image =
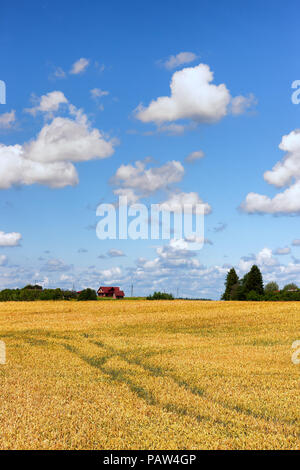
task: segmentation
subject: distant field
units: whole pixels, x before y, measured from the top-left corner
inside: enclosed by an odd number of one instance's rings
[[[300,367],[291,362],[291,343],[300,338],[300,303],[294,303],[170,301],[124,301],[101,302],[12,302],[0,304],[0,340],[5,341],[7,349],[7,364],[0,366],[0,418],[1,424],[0,449],[293,449],[300,448]]]

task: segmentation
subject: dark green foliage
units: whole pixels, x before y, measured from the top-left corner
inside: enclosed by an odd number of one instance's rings
[[[264,289],[265,294],[270,293],[278,292],[279,291],[279,287],[277,283],[275,282],[271,282],[267,283]]]
[[[97,294],[95,290],[88,288],[83,290],[79,293],[77,300],[80,301],[97,300]]]
[[[37,290],[41,290],[43,289],[42,286],[38,285],[29,285],[31,284],[27,285],[22,289],[28,289]]]
[[[238,281],[238,278],[233,268],[228,272],[226,279],[226,289],[222,297],[223,300],[256,301],[300,301],[300,290],[295,283],[288,283],[280,292],[277,282],[269,282],[263,289],[263,280],[262,275],[259,269],[256,265],[253,265],[251,269],[242,279]],[[236,278],[237,282],[230,284]],[[229,284],[232,287],[229,289]]]
[[[239,280],[235,270],[234,268],[231,268],[226,277],[225,286],[225,291],[221,299],[224,300],[231,300],[232,290],[235,292],[237,288],[236,286],[237,286]],[[234,287],[235,285],[235,289]]]
[[[26,286],[25,288],[19,289],[5,289],[0,292],[0,301],[24,301],[47,300],[68,300],[72,299],[77,298],[77,293],[72,291],[64,291],[58,288],[56,289],[43,289],[38,286]]]
[[[246,295],[252,291],[256,292],[259,296],[264,294],[263,281],[262,275],[260,270],[259,269],[256,265],[253,265],[250,271],[244,278],[243,287],[244,285],[244,290]]]
[[[240,281],[232,287],[230,295],[230,300],[246,300],[246,296],[244,288],[242,284],[242,281]]]
[[[42,300],[59,300],[63,299],[63,292],[61,289],[57,288],[58,289],[44,289],[41,293],[39,299]]]
[[[246,300],[249,301],[257,301],[261,300],[261,297],[256,291],[252,290],[246,294]]]
[[[154,294],[147,297],[147,300],[173,300],[174,298],[172,294],[165,293],[159,292],[154,292]]]
[[[290,283],[286,285],[285,285],[283,289],[283,291],[293,291],[298,290],[298,286],[294,283]]]

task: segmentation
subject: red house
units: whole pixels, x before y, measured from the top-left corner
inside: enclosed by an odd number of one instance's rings
[[[124,298],[125,295],[123,291],[121,291],[119,287],[112,287],[100,286],[97,292],[98,296],[101,297],[123,298]]]

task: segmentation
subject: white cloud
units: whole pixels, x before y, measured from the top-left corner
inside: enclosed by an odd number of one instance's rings
[[[56,67],[54,72],[53,75],[54,77],[59,78],[65,78],[66,76],[66,74],[64,70],[60,67]]]
[[[231,103],[231,111],[233,115],[239,115],[244,113],[249,109],[255,106],[258,102],[255,96],[251,93],[247,96],[242,96],[242,95],[232,98]]]
[[[149,106],[145,108],[141,105],[136,109],[136,117],[143,122],[154,122],[158,124],[174,121],[180,119],[191,119],[198,122],[212,123],[217,121],[224,117],[227,113],[227,107],[230,101],[230,94],[225,84],[215,85],[211,83],[213,80],[213,73],[207,64],[201,64],[195,67],[185,68],[174,73],[172,77],[170,86],[171,90],[171,96],[164,96],[152,101]]]
[[[281,248],[277,248],[274,253],[277,255],[283,255],[290,254],[291,250],[290,247],[285,247]]]
[[[292,241],[292,245],[295,246],[300,246],[300,239],[295,239]]]
[[[132,201],[136,202],[141,197],[145,197],[158,190],[167,188],[171,184],[181,181],[184,174],[184,169],[181,163],[178,161],[173,160],[159,167],[146,169],[147,161],[136,161],[134,165],[130,164],[126,165],[121,165],[118,169],[112,181],[115,184],[120,184],[122,188],[114,190],[114,194],[119,195],[128,195]]]
[[[107,256],[112,258],[115,257],[121,257],[125,256],[124,252],[121,250],[115,249],[111,249],[107,252]]]
[[[102,90],[99,88],[95,88],[90,90],[91,96],[94,98],[101,98],[101,97],[109,95],[109,92],[104,90]]]
[[[72,162],[87,161],[96,158],[100,159],[108,157],[114,152],[115,141],[109,140],[97,129],[91,128],[86,116],[83,112],[70,105],[69,110],[75,119],[57,117],[43,127],[35,140],[30,141],[22,145],[6,146],[0,143],[0,189],[7,189],[14,185],[30,185],[35,183],[47,185],[54,188],[63,187],[67,185],[74,185],[78,183],[78,175]],[[51,104],[45,105],[47,109],[51,108]]]
[[[52,113],[58,110],[61,104],[65,104],[69,102],[68,101],[64,94],[60,91],[53,91],[41,96],[40,98],[36,98],[38,105],[31,108],[24,109],[25,111],[33,115],[35,115],[39,111],[45,113]]]
[[[63,187],[67,185],[74,185],[78,183],[78,176],[75,167],[69,162],[47,163],[35,162],[25,157],[23,148],[19,145],[11,146],[7,146],[0,144],[0,189],[7,189],[15,185],[22,185],[41,184],[56,188]]]
[[[174,212],[183,210],[184,205],[192,205],[194,210],[196,205],[202,205],[205,216],[211,212],[211,207],[208,203],[204,203],[196,192],[184,193],[186,192],[180,192],[178,193],[174,193],[170,195],[168,199],[159,205],[164,208],[164,210],[174,211]]]
[[[154,132],[148,132],[148,134],[159,133],[164,133],[168,135],[183,135],[187,128],[188,127],[183,125],[174,123],[169,123],[171,124],[167,124],[158,126],[156,131]]]
[[[71,74],[79,74],[84,72],[88,66],[90,61],[88,59],[84,58],[81,58],[75,62],[72,66],[71,70],[70,71]]]
[[[0,115],[0,129],[6,129],[11,128],[14,123],[16,119],[14,110],[11,110],[13,111],[1,114]]]
[[[69,271],[72,267],[72,265],[69,265],[67,264],[62,260],[54,258],[48,260],[46,264],[41,268],[41,271],[54,272],[62,272]]]
[[[118,188],[120,189],[116,189],[113,191],[116,196],[121,197],[125,197],[127,198],[127,202],[128,204],[132,204],[137,203],[141,196],[135,193],[134,190],[133,190],[129,188]]]
[[[288,214],[300,212],[300,130],[298,129],[283,137],[279,147],[280,149],[286,152],[283,160],[275,164],[272,170],[264,172],[264,179],[270,184],[279,187],[290,186],[272,198],[267,196],[251,192],[247,196],[245,201],[241,206],[246,212],[253,213],[284,213]]]
[[[112,268],[100,271],[99,273],[100,279],[103,278],[107,281],[107,280],[112,279],[121,275],[122,272],[120,268],[118,267],[114,267]]]
[[[201,150],[197,151],[195,151],[189,154],[185,159],[186,162],[188,163],[192,163],[200,159],[202,159],[205,155],[203,151]]]
[[[101,159],[111,156],[114,151],[114,142],[105,140],[104,135],[97,129],[91,129],[90,125],[85,115],[82,114],[74,120],[68,118],[56,117],[50,124],[46,124],[42,129],[36,139],[24,145],[25,157],[34,161],[47,162],[71,161],[75,162],[91,160],[97,158]]]
[[[169,69],[175,68],[184,64],[190,63],[196,60],[198,56],[195,54],[191,52],[181,52],[177,54],[169,56],[169,58],[165,61],[160,63],[166,68]]]
[[[248,271],[254,264],[258,265],[261,269],[270,270],[270,269],[274,269],[274,266],[278,266],[280,264],[279,263],[277,259],[273,257],[272,250],[266,247],[265,247],[255,256],[241,258],[238,267],[241,271]]]
[[[3,247],[9,247],[18,246],[22,237],[22,236],[20,233],[16,232],[4,233],[6,232],[0,231],[0,246]]]

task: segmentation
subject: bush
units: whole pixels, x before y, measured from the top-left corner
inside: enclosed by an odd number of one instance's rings
[[[88,288],[83,290],[79,293],[77,300],[80,301],[97,300],[97,294],[95,290]]]
[[[174,298],[172,294],[165,293],[159,292],[154,292],[154,294],[147,297],[147,300],[173,300]]]
[[[273,281],[268,283],[267,283],[264,290],[265,294],[268,293],[272,293],[277,292],[279,291],[279,287],[277,283]]]
[[[299,289],[297,285],[294,283],[290,283],[286,285],[285,285],[283,289],[283,291],[295,291]]]
[[[248,293],[247,292],[246,299],[248,301],[257,301],[261,300],[261,296],[259,294],[258,295],[256,291],[252,290]]]

